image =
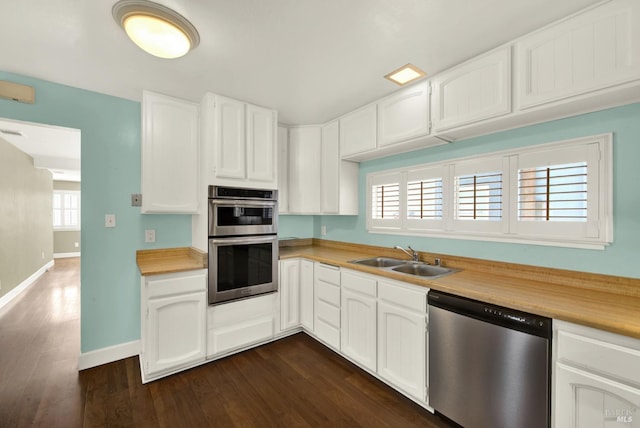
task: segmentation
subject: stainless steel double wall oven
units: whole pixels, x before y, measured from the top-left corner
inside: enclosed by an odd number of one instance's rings
[[[209,186],[208,212],[209,248],[208,258],[209,266],[209,305],[277,291],[278,285],[277,194],[277,190],[268,190],[237,188],[217,186]]]

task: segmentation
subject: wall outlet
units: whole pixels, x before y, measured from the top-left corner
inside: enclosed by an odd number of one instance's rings
[[[74,242],[74,247],[77,248],[79,247],[79,243],[78,242]]]
[[[41,255],[42,260],[46,259],[45,258],[45,252],[43,251],[42,250]]]
[[[326,225],[321,225],[321,235],[324,236],[326,235],[327,231]]]
[[[115,214],[106,214],[105,217],[105,227],[110,228],[116,227],[116,218]]]
[[[148,243],[154,243],[155,241],[155,229],[147,229],[149,230],[145,230],[145,242]]]
[[[0,279],[0,291],[2,288],[2,282]]]

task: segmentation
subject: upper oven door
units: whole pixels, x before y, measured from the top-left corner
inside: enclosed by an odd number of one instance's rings
[[[277,203],[273,201],[218,199],[209,199],[209,236],[235,236],[269,234],[277,234]]]

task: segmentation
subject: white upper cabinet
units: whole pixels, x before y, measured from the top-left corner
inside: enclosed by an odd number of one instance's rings
[[[440,74],[432,79],[434,95],[433,118],[435,131],[441,131],[474,122],[510,113],[511,109],[511,47],[505,47],[473,59]]]
[[[354,162],[341,160],[339,152],[339,124],[337,120],[322,126],[321,165],[321,210],[323,214],[358,215],[358,164]]]
[[[251,187],[258,188],[277,188],[276,170],[277,166],[277,113],[273,110],[251,105],[244,102],[209,93],[203,99],[203,145],[209,146],[203,151],[212,157],[209,162],[208,184]]]
[[[278,181],[278,210],[279,214],[285,214],[289,212],[289,169],[288,134],[288,129],[282,126],[278,126],[277,133],[278,157],[278,169],[277,173]]]
[[[198,123],[199,109],[197,104],[155,93],[144,91],[142,105],[142,172],[141,177],[142,213],[197,213],[199,202],[199,132]]]
[[[376,149],[376,137],[377,123],[376,104],[371,104],[347,114],[339,119],[340,135],[339,139],[340,143],[340,154],[342,158]]]
[[[247,146],[247,169],[246,176],[249,181],[259,182],[272,183],[276,180],[277,136],[277,130],[276,113],[272,110],[248,104],[246,105],[247,124],[246,128]]]
[[[289,128],[289,213],[296,214],[303,214],[320,213],[321,207],[320,189],[321,185],[321,148],[322,142],[320,126],[310,126],[306,127]]]
[[[403,89],[377,102],[377,146],[386,146],[427,135],[430,129],[429,122],[429,97],[430,89],[429,82],[423,82]]]
[[[640,78],[640,3],[636,0],[614,0],[583,12],[533,33],[519,40],[516,45],[518,61],[517,66],[519,78],[518,91],[519,107],[523,109],[623,83]]]

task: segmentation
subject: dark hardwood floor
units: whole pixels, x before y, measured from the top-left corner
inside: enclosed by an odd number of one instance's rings
[[[420,407],[304,334],[299,334],[144,385],[141,381],[137,356],[79,372],[77,368],[79,349],[79,259],[56,260],[56,265],[14,303],[0,311],[0,427],[208,427],[420,427],[443,428],[452,425]]]

